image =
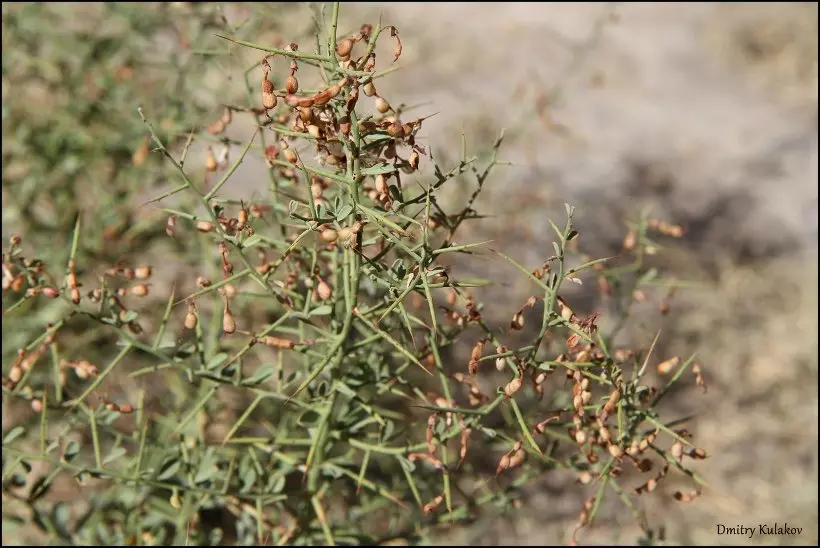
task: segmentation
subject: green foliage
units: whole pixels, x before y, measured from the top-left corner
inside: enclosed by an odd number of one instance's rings
[[[505,514],[518,506],[520,493],[547,472],[571,471],[588,487],[577,528],[593,524],[605,495],[616,495],[636,516],[649,539],[654,538],[633,491],[622,485],[633,467],[648,475],[638,495],[670,472],[700,483],[687,461],[701,456],[675,421],[662,420],[655,407],[694,362],[694,358],[665,363],[676,371],[659,391],[649,378],[652,347],[634,352],[615,347],[617,331],[631,319],[631,303],[641,287],[672,284],[644,265],[646,251],[659,249],[649,234],[660,227],[644,215],[631,228],[632,240],[619,258],[593,259],[580,252],[570,205],[544,264],[532,271],[501,251],[459,239],[464,225],[480,218],[474,201],[500,165],[501,136],[487,159],[464,155],[453,166],[442,166],[415,140],[425,120],[378,96],[379,81],[389,75],[403,48],[396,27],[366,26],[348,38],[338,27],[338,3],[319,26],[314,48],[276,48],[246,41],[227,29],[202,38],[204,47],[260,53],[252,68],[242,71],[246,97],[229,99],[218,123],[184,91],[198,83],[176,57],[167,68],[176,76],[162,91],[101,76],[100,93],[117,101],[81,100],[85,76],[102,67],[132,66],[135,81],[151,72],[136,61],[143,40],[167,22],[162,12],[112,5],[134,26],[119,39],[65,32],[84,46],[76,52],[45,53],[29,19],[54,15],[41,5],[22,7],[6,23],[28,49],[29,66],[4,69],[4,79],[33,73],[58,95],[59,109],[37,123],[35,113],[9,102],[3,124],[20,125],[20,135],[3,155],[23,164],[7,182],[16,209],[10,223],[24,239],[12,238],[4,256],[4,324],[47,311],[49,327],[4,353],[4,399],[32,407],[3,438],[3,490],[27,511],[4,510],[4,524],[32,522],[54,542],[85,544],[321,544],[424,543],[442,526],[467,525],[482,515]],[[455,278],[448,267],[452,258],[478,255],[503,259],[530,281],[534,292],[523,305],[510,303],[512,321],[499,329],[473,293],[489,280]],[[96,245],[111,212],[165,179],[177,182],[151,202],[176,201],[140,229],[146,238],[104,255]],[[566,298],[566,283],[590,280],[611,293],[621,320],[608,332],[598,328],[596,315],[577,317]],[[171,237],[190,268],[175,286],[160,279],[165,263],[150,270],[123,266],[155,239]],[[225,194],[239,165],[257,154],[268,163],[268,195],[237,200]],[[474,191],[457,207],[438,199],[442,188],[459,176],[472,177]],[[38,264],[48,230],[71,234],[59,263]],[[101,348],[92,362],[70,330],[77,325],[100,334]],[[85,503],[72,506],[49,492],[63,478],[73,477]],[[82,194],[101,185],[99,215],[83,215]],[[154,152],[146,162],[131,161],[147,129]],[[224,134],[225,126],[250,128],[240,150]],[[199,166],[188,152],[201,141],[214,154]],[[27,201],[43,202],[56,213],[44,220]],[[61,67],[50,80],[35,57]],[[82,158],[111,162],[109,169],[92,169]],[[430,178],[417,173],[428,157],[435,167]],[[389,42],[376,67],[375,46]],[[197,30],[211,31],[205,14]],[[473,348],[469,360],[462,356],[464,343]]]

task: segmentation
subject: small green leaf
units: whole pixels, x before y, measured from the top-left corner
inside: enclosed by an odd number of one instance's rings
[[[248,248],[253,247],[262,241],[262,237],[258,234],[254,234],[242,242],[242,248]]]
[[[336,219],[341,221],[347,218],[353,211],[353,205],[350,203],[345,203],[336,213]]]
[[[305,412],[299,417],[298,422],[301,426],[308,427],[313,427],[320,421],[321,415],[316,411],[312,409]]]
[[[164,481],[169,479],[175,475],[179,469],[181,465],[180,461],[176,459],[173,459],[166,463],[163,467],[161,472],[157,478],[160,481]]]
[[[31,489],[29,497],[29,502],[33,502],[45,495],[49,490],[51,486],[51,481],[48,476],[42,476],[34,483]]]
[[[325,316],[331,314],[333,309],[330,305],[322,305],[310,311],[310,316]]]
[[[118,447],[113,449],[103,461],[103,466],[110,463],[121,457],[127,453],[126,449],[122,447]]]
[[[258,368],[251,377],[242,380],[241,384],[246,386],[251,385],[257,385],[264,382],[276,374],[276,370],[273,365],[267,364]]]
[[[373,175],[393,173],[397,169],[393,165],[384,163],[386,164],[378,164],[374,166],[367,168],[361,170],[362,175]]]
[[[70,540],[71,536],[69,532],[69,519],[70,515],[68,502],[57,502],[53,507],[51,513],[51,520],[57,534],[62,538],[66,540]]]
[[[199,467],[194,479],[195,484],[203,483],[211,479],[212,476],[218,471],[216,466],[213,447],[209,447],[206,453],[200,462]]]
[[[6,433],[3,437],[3,442],[2,440],[3,445],[11,442],[20,436],[25,433],[25,428],[22,426],[15,426]]]
[[[135,310],[130,310],[121,318],[121,322],[124,324],[130,323],[138,318],[138,314]]]
[[[228,359],[228,353],[218,353],[209,360],[206,365],[206,369],[211,370],[218,368],[221,365]]]

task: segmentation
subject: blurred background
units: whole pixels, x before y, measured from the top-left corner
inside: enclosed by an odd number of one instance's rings
[[[654,3],[344,3],[339,36],[380,19],[399,28],[404,46],[400,71],[383,81],[379,93],[436,115],[425,123],[420,141],[441,160],[458,158],[463,133],[471,150],[487,152],[503,127],[505,136],[501,157],[513,164],[497,171],[476,209],[490,216],[469,234],[471,240],[488,239],[523,264],[540,264],[551,245],[548,217],[561,224],[564,201],[574,205],[585,251],[601,257],[618,251],[626,222],[650,206],[653,217],[683,226],[686,235],[663,252],[668,269],[697,287],[680,291],[662,325],[661,354],[698,354],[710,390],[704,397],[694,390],[675,393],[671,415],[694,416],[690,429],[712,457],[697,466],[710,485],[692,505],[657,496],[647,510],[650,522],[664,523],[669,544],[817,544],[817,502],[817,314],[818,240],[817,3]],[[242,72],[255,63],[255,56],[224,55],[227,45],[212,34],[232,29],[255,42],[281,44],[296,40],[307,50],[317,6],[305,4],[138,4],[3,5],[3,237],[15,232],[59,257],[78,211],[104,233],[90,259],[108,263],[125,254],[173,259],[156,206],[137,206],[168,186],[158,158],[138,159],[146,134],[135,108],[141,104],[170,136],[217,118],[222,103],[243,101]],[[452,532],[452,542],[540,545],[562,541],[584,495],[565,495],[568,478],[545,478],[514,517]],[[583,535],[583,543],[634,543],[640,533],[631,515],[619,505]],[[244,162],[227,192],[243,197],[265,189],[265,167],[258,155]],[[717,526],[776,524],[803,527],[801,536],[717,536]],[[503,283],[482,295],[486,303],[523,302],[528,288]],[[509,265],[484,260],[458,266],[482,277],[507,280]],[[34,326],[3,324],[4,356],[28,338]],[[127,232],[128,249],[110,247],[104,230]],[[248,128],[235,123],[233,138],[248,139]],[[4,432],[10,422],[4,400]]]

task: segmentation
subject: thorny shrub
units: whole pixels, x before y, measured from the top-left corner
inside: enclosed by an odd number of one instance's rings
[[[685,374],[705,390],[703,375],[694,358],[656,359],[651,350],[614,347],[615,335],[630,319],[630,302],[651,298],[642,288],[658,275],[643,266],[643,255],[659,250],[653,235],[680,236],[682,229],[644,216],[629,227],[619,257],[595,259],[582,254],[570,205],[548,257],[534,270],[483,244],[459,242],[459,228],[479,217],[472,205],[498,161],[501,137],[483,170],[467,156],[449,170],[435,164],[431,183],[413,177],[430,153],[417,139],[425,121],[379,94],[380,80],[390,74],[403,49],[397,27],[364,24],[357,33],[339,38],[337,4],[312,53],[294,43],[279,49],[225,37],[230,42],[265,52],[253,71],[246,72],[248,103],[227,105],[177,152],[164,143],[144,109],[139,110],[156,152],[171,165],[183,184],[155,200],[188,195],[185,207],[166,208],[165,234],[185,246],[202,246],[208,264],[183,287],[151,281],[164,265],[114,264],[95,278],[80,260],[84,226],[77,220],[66,271],[58,272],[35,256],[20,236],[11,237],[2,262],[4,320],[11,321],[21,302],[42,299],[59,303],[44,331],[4,364],[3,399],[30,405],[31,418],[6,432],[3,442],[3,498],[23,503],[31,518],[4,513],[4,520],[31,521],[59,542],[102,544],[347,544],[426,541],[441,526],[471,523],[492,507],[518,509],[517,493],[548,472],[574,475],[586,495],[568,541],[593,523],[605,494],[612,490],[635,515],[650,540],[654,534],[639,503],[675,472],[694,483],[691,489],[668,494],[685,503],[697,497],[701,481],[688,464],[706,456],[678,421],[662,421],[657,404]],[[481,252],[506,260],[531,282],[534,292],[523,304],[510,303],[510,324],[494,328],[474,292],[486,281],[453,279],[443,257]],[[269,166],[269,197],[253,201],[231,199],[219,194],[255,143]],[[80,318],[116,336],[118,348],[106,363],[91,363],[80,348],[61,348],[61,332]],[[616,302],[621,319],[610,334],[597,326],[600,312],[577,316],[561,286],[583,283]],[[256,129],[233,162],[228,140],[207,150],[203,165],[192,169],[185,164],[192,143],[206,136],[219,138],[238,117],[249,117]],[[436,198],[444,184],[465,173],[476,177],[476,191],[457,209]],[[89,503],[80,506],[46,496],[60,476],[73,476]],[[131,378],[153,379],[151,391],[109,393],[112,379],[127,369]],[[159,320],[144,316],[143,302],[158,294],[167,303]],[[393,53],[377,66],[375,44],[387,38]],[[517,345],[526,323],[537,325],[533,340]],[[220,414],[227,400],[239,401],[237,416]],[[457,353],[463,342],[473,346],[468,358]],[[660,313],[668,312],[670,293],[662,300]]]

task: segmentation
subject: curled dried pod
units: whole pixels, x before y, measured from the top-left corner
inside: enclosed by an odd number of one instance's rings
[[[391,141],[384,149],[384,158],[393,160],[396,156],[396,149],[395,142]]]
[[[385,113],[389,111],[391,107],[387,101],[380,96],[376,98],[375,105],[376,110],[381,113]]]
[[[295,76],[291,75],[286,79],[285,85],[285,89],[288,94],[294,94],[298,92],[299,86],[298,81]]]

